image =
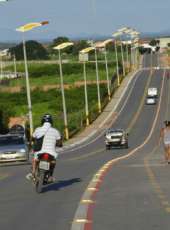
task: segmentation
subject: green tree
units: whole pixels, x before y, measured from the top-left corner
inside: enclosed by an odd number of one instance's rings
[[[27,55],[28,60],[41,60],[48,59],[48,53],[46,48],[40,43],[36,41],[30,40],[31,41],[26,41],[26,45]],[[17,60],[22,60],[24,59],[23,54],[23,44],[21,43],[16,46],[9,49],[9,51],[12,55],[15,54]]]
[[[53,54],[58,54],[56,50],[53,49],[53,47],[54,47],[65,42],[70,42],[69,38],[65,37],[58,37],[54,39],[53,40],[53,41],[49,48],[49,52]],[[73,48],[71,47],[69,47],[65,49],[64,52],[67,53],[71,53]]]
[[[56,46],[60,44],[65,42],[69,42],[69,38],[65,37],[57,37],[59,38],[55,38],[53,41],[53,46]]]
[[[72,53],[77,55],[79,52],[80,51],[85,48],[89,47],[89,45],[87,41],[85,40],[80,40],[76,42],[75,43],[72,51],[74,52]]]

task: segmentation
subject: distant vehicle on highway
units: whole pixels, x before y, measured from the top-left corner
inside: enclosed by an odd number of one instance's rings
[[[106,133],[105,135],[105,139],[106,149],[110,149],[112,147],[121,147],[128,148],[128,133],[127,133],[122,129],[109,129]]]
[[[146,99],[146,104],[149,105],[155,105],[156,103],[156,98],[152,96],[147,96]]]
[[[0,135],[0,163],[5,162],[9,162],[24,161],[28,161],[29,159],[29,151],[26,140],[23,135],[11,134],[8,134],[4,135]]]
[[[147,96],[152,97],[158,97],[158,92],[157,88],[153,87],[152,88],[148,88],[147,95]]]

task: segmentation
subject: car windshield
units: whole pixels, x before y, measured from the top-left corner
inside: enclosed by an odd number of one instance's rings
[[[108,134],[112,134],[116,136],[120,136],[124,134],[123,133],[121,130],[110,130],[109,129]]]
[[[0,137],[0,146],[6,146],[15,145],[19,145],[24,144],[24,140],[23,137],[19,136],[3,136],[5,137]]]

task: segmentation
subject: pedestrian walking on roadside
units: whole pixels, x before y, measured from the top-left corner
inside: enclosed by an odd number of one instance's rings
[[[167,164],[170,164],[170,121],[166,121],[164,122],[165,126],[165,127],[161,129],[160,136],[160,142],[162,138],[164,146],[165,161],[169,163]]]

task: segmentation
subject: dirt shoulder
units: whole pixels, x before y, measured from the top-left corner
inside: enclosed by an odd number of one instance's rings
[[[20,86],[8,87],[4,86],[0,88],[0,92],[5,92],[14,93],[21,92],[23,89],[24,88]],[[31,89],[31,91],[33,91],[37,89],[44,91],[47,91],[51,89],[60,89],[60,84],[56,84],[52,85],[45,85],[41,87],[36,86],[32,86]],[[84,86],[84,81],[78,81],[73,84],[65,84],[64,87],[66,89],[70,89],[75,87],[80,88],[78,87]],[[87,85],[91,85],[96,84],[96,81],[87,81]],[[101,84],[105,83],[106,85],[107,81],[105,80],[101,80],[100,83]]]

